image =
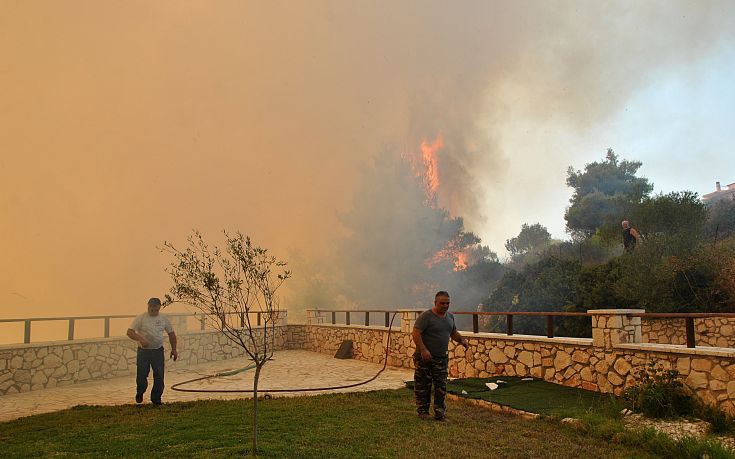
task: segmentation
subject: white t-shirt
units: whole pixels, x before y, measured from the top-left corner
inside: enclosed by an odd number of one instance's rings
[[[129,328],[142,336],[147,340],[149,344],[145,349],[157,349],[162,347],[164,338],[163,332],[169,333],[173,332],[173,328],[168,318],[164,315],[160,313],[156,316],[151,316],[146,312],[139,315],[134,319]]]

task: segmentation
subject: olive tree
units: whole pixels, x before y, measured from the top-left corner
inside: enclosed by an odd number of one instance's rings
[[[231,235],[225,231],[226,245],[223,250],[207,244],[199,232],[195,231],[188,237],[186,246],[182,251],[169,242],[165,242],[161,250],[170,254],[174,259],[166,270],[173,282],[167,300],[186,304],[203,313],[212,327],[217,329],[236,345],[242,348],[253,361],[255,368],[253,383],[253,419],[252,446],[253,454],[257,454],[258,382],[263,367],[272,353],[275,329],[279,316],[277,291],[292,274],[286,268],[286,263],[269,254],[268,250],[253,244],[250,239],[239,232]],[[251,313],[259,313],[263,321],[260,327],[251,322]]]

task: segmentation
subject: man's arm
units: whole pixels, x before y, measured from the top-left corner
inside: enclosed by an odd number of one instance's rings
[[[137,333],[134,329],[129,328],[127,331],[127,336],[131,339],[140,343],[141,347],[145,347],[149,344],[147,340],[141,335]]]
[[[171,346],[171,350],[170,355],[173,359],[175,361],[176,361],[178,357],[177,346],[177,338],[175,332],[171,331],[173,332],[168,333],[169,341]]]
[[[635,239],[637,244],[639,245],[643,243],[642,238],[638,232],[633,228],[631,228],[630,233]]]
[[[430,361],[432,358],[431,354],[424,344],[422,339],[421,332],[415,327],[412,332],[412,337],[415,344],[421,355],[423,360],[426,362]]]
[[[468,342],[466,338],[462,337],[460,333],[456,330],[455,330],[450,337],[454,341],[459,343],[465,347],[466,349],[468,346]]]

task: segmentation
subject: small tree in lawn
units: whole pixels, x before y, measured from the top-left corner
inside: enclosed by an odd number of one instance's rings
[[[171,296],[167,295],[168,300],[187,304],[204,313],[209,322],[235,344],[241,347],[254,362],[255,368],[253,387],[253,421],[252,444],[253,454],[257,454],[258,385],[260,372],[273,351],[270,341],[274,339],[275,327],[279,318],[277,290],[292,275],[286,268],[286,263],[269,254],[267,250],[253,244],[249,238],[238,232],[234,236],[225,232],[226,246],[224,250],[208,245],[197,230],[188,239],[188,244],[184,250],[177,249],[173,244],[166,242],[161,250],[172,255],[175,259],[166,270],[172,278]],[[262,328],[253,326],[249,313],[260,313],[263,323]]]

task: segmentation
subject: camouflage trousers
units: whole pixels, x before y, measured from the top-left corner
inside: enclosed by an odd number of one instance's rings
[[[428,414],[430,409],[432,384],[434,388],[434,411],[435,417],[444,417],[446,409],[445,402],[448,372],[448,356],[433,358],[428,362],[424,362],[420,354],[414,354],[413,358],[415,366],[414,381],[414,390],[418,414]]]

